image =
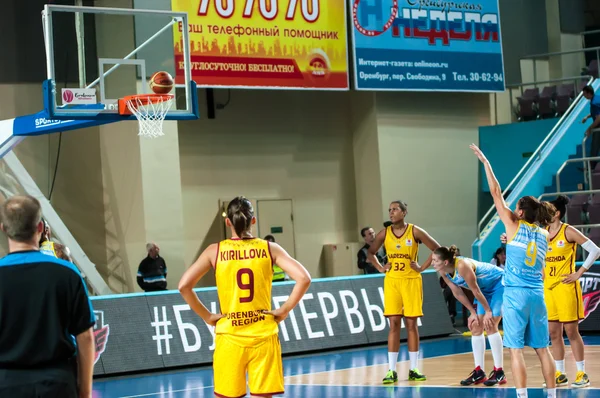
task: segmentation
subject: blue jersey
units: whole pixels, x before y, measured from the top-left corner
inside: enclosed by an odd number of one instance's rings
[[[476,278],[478,286],[484,295],[493,293],[501,285],[504,274],[504,270],[501,268],[491,264],[481,262],[465,257],[457,257],[455,260],[455,270],[454,275],[446,274],[446,275],[453,283],[462,288],[470,289],[464,278],[460,275],[456,269],[459,260],[463,260],[472,265]]]
[[[507,287],[514,287],[535,289],[539,289],[543,290],[543,275],[546,255],[548,247],[548,232],[544,229],[536,225],[520,220],[516,234],[506,245],[506,260],[504,284]]]

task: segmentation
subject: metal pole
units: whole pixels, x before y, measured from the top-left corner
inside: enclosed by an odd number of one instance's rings
[[[75,24],[77,41],[79,73],[79,87],[84,89],[86,82],[85,48],[84,37],[84,20],[83,13],[79,12],[75,12]],[[83,0],[76,0],[75,5],[78,6],[83,6]]]
[[[161,34],[172,27],[177,22],[178,22],[176,17],[165,26],[138,47],[123,58],[128,59],[136,54],[148,44]],[[122,64],[116,64],[108,70],[102,76],[98,78],[85,88],[92,88],[100,82],[101,78],[106,77],[119,67]]]

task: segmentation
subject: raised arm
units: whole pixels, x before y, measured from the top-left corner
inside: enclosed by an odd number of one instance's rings
[[[193,311],[198,315],[208,324],[212,326],[216,326],[217,321],[225,315],[211,313],[204,305],[193,290],[194,287],[198,282],[214,265],[214,261],[216,260],[218,245],[212,244],[207,248],[183,275],[179,283],[178,288],[183,298]]]
[[[507,205],[502,195],[502,191],[498,181],[495,176],[489,162],[483,153],[475,144],[471,144],[470,147],[478,158],[484,165],[487,180],[496,209],[501,220],[505,226],[507,235],[512,237],[516,233],[518,225],[518,220],[516,216]]]
[[[431,265],[432,259],[433,251],[439,248],[441,245],[424,230],[420,227],[414,226],[414,235],[415,239],[421,242],[432,252],[422,266],[418,267],[418,265],[410,265],[414,268],[420,269],[420,272],[424,271]]]
[[[384,273],[389,270],[390,264],[388,263],[384,265],[380,264],[376,254],[384,243],[386,234],[386,229],[382,229],[376,236],[374,242],[370,246],[368,250],[367,257],[367,261],[372,264],[379,272]]]

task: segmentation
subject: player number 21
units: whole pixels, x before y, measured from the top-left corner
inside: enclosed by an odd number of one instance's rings
[[[535,242],[530,242],[527,247],[526,252],[525,264],[528,266],[532,267],[535,265],[537,256],[537,246]]]
[[[254,295],[254,275],[252,270],[248,268],[242,268],[238,270],[236,277],[238,287],[242,290],[247,290],[249,293],[249,295],[245,297],[240,297],[239,301],[242,303],[252,302]],[[243,282],[245,278],[248,282]],[[245,274],[248,277],[244,278]]]

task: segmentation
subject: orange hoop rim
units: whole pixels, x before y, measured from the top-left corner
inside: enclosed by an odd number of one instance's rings
[[[132,114],[127,105],[129,102],[137,100],[143,106],[147,105],[151,103],[154,104],[169,101],[174,98],[174,94],[137,94],[123,97],[118,102],[118,108],[119,114],[124,115],[130,115]]]

